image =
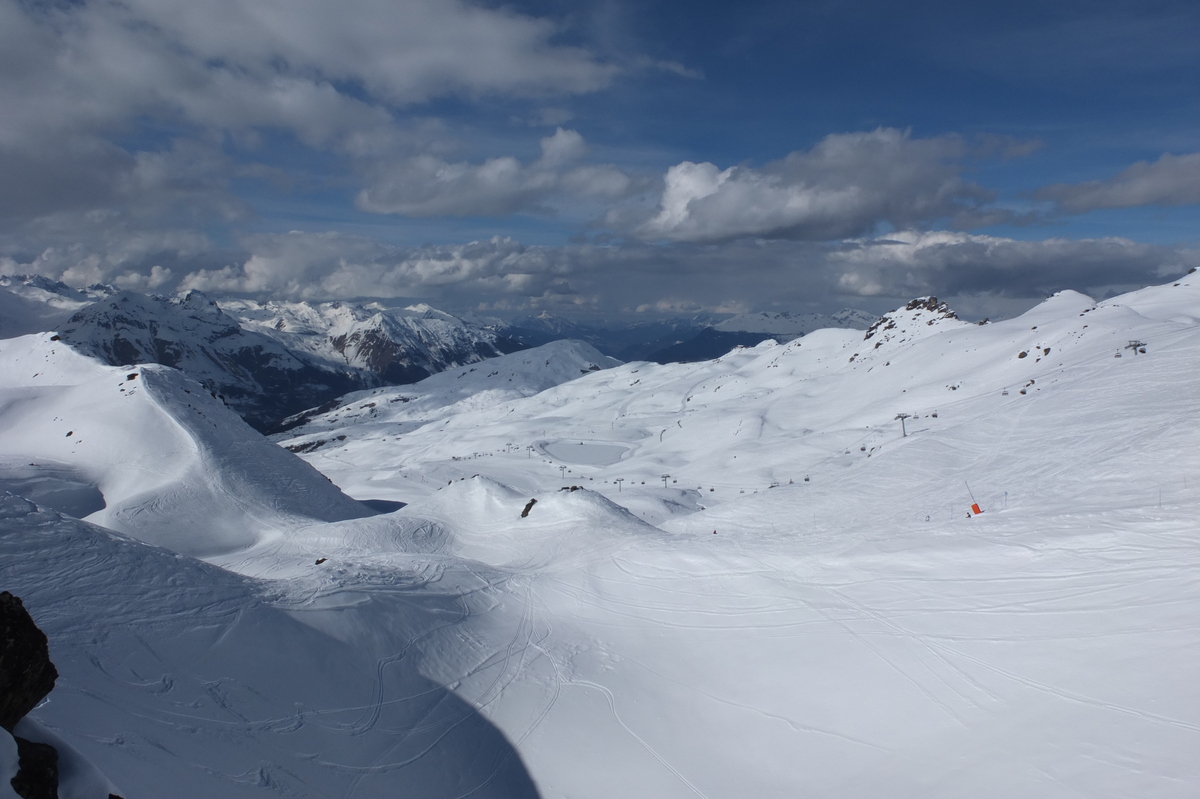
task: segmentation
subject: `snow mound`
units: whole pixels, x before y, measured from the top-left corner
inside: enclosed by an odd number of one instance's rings
[[[452,532],[446,546],[453,554],[495,566],[527,568],[561,564],[583,556],[595,556],[632,537],[643,536],[661,537],[661,532],[639,520],[622,507],[592,491],[570,486],[532,496],[485,477],[475,476],[452,482],[424,500],[409,506],[396,514],[435,521]]]
[[[298,522],[317,519],[327,521],[371,515],[371,511],[348,498],[311,467],[260,436],[200,385],[174,370],[156,365],[116,368],[100,365],[43,334],[0,341],[0,464],[0,479],[12,488],[32,487],[34,496],[61,495],[73,488],[75,505],[57,498],[64,509],[88,509],[85,500],[97,492],[102,499],[87,519],[145,541],[185,553],[209,556],[249,546],[265,536],[278,536]]]

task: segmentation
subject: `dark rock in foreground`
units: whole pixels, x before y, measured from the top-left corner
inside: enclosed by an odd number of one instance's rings
[[[18,747],[19,767],[18,773],[10,780],[15,793],[25,799],[58,799],[58,767],[59,755],[55,748],[49,744],[34,742],[18,737],[14,737]]]
[[[0,726],[9,731],[53,689],[58,673],[49,658],[48,639],[35,624],[18,597],[4,590],[0,595]]]

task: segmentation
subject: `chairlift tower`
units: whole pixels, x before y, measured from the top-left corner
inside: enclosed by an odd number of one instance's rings
[[[906,418],[912,418],[912,414],[904,413],[898,413],[895,419],[901,421],[902,425],[902,431],[903,437],[907,437],[905,422]]]
[[[1145,353],[1146,342],[1138,340],[1130,340],[1124,349],[1131,349],[1135,355],[1140,352]]]

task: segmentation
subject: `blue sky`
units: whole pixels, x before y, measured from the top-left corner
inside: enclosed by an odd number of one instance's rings
[[[937,294],[969,315],[1005,316],[1065,287],[1100,295],[1167,279],[1199,263],[1200,147],[1200,7],[1188,2],[647,2],[478,4],[446,0],[231,0],[44,3],[0,1],[0,272],[36,272],[77,284],[102,281],[136,289],[316,299],[376,296],[493,313],[641,314],[752,310],[885,310],[916,295]]]

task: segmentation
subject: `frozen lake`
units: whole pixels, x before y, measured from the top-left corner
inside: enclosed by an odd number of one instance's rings
[[[562,462],[582,465],[605,466],[618,462],[628,450],[626,446],[615,444],[584,443],[568,441],[558,441],[544,444],[542,449],[554,458]]]

